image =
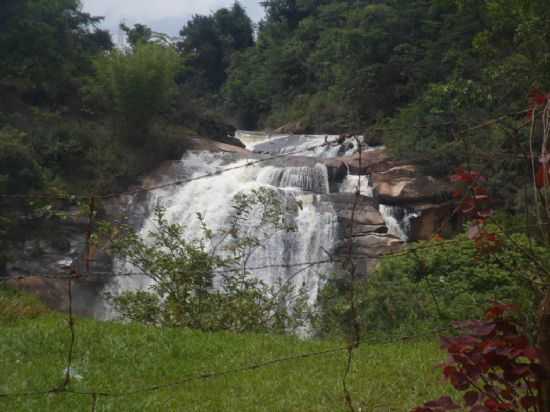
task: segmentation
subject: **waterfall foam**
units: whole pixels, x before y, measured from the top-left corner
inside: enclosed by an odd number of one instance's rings
[[[178,223],[186,227],[186,240],[195,240],[201,232],[201,223],[197,216],[199,212],[208,226],[215,233],[226,228],[234,210],[233,201],[235,195],[261,188],[269,188],[274,191],[283,205],[292,206],[285,209],[286,218],[296,226],[296,232],[281,231],[266,239],[263,244],[252,253],[248,262],[248,268],[258,268],[252,274],[268,285],[292,284],[296,288],[306,287],[311,305],[315,302],[324,274],[330,273],[333,265],[327,264],[308,267],[301,263],[325,260],[329,257],[323,251],[333,249],[338,231],[336,213],[326,204],[321,205],[321,195],[329,192],[329,180],[326,166],[321,164],[301,167],[282,167],[260,164],[248,166],[246,160],[232,160],[226,153],[192,152],[185,155],[178,166],[178,178],[189,178],[211,174],[209,178],[192,181],[179,186],[171,186],[151,192],[148,199],[148,210],[152,211],[158,204],[165,209],[164,217],[170,223]],[[116,295],[123,291],[143,289],[151,285],[151,280],[144,276],[118,277],[108,288],[109,293]],[[155,227],[154,217],[150,216],[143,221],[139,235],[146,240]],[[120,273],[137,271],[122,262],[117,262],[116,271]],[[218,174],[221,169],[238,167],[237,169]]]
[[[398,237],[403,241],[408,241],[410,236],[412,221],[420,215],[413,209],[380,204],[379,211],[383,218],[388,230],[388,234]],[[341,184],[339,190],[345,193],[356,193],[358,185],[360,190],[360,194],[370,198],[374,197],[374,189],[372,185],[372,180],[370,176],[358,176],[349,174]]]
[[[386,225],[388,228],[388,233],[398,237],[402,240],[405,241],[409,240],[411,230],[412,220],[420,216],[414,209],[407,209],[396,206],[382,205],[382,203],[379,207],[380,212],[384,218]]]

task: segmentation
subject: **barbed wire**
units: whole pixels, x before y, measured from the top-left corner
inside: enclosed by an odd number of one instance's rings
[[[24,392],[0,393],[0,399],[47,396],[53,394],[70,394],[94,397],[98,398],[103,397],[112,397],[117,398],[137,395],[178,387],[194,381],[207,380],[260,369],[284,363],[347,352],[349,347],[345,345],[318,351],[307,352],[294,355],[271,359],[249,364],[234,368],[217,371],[194,373],[183,376],[177,380],[163,384],[138,387],[133,387],[132,389],[115,391],[111,392],[102,390],[77,390],[66,387],[61,387],[55,386],[51,389]],[[430,332],[423,332],[416,334],[410,334],[393,338],[391,341],[395,343],[432,337],[444,332],[451,332],[454,328],[450,326],[443,328],[437,328]],[[389,342],[373,342],[372,340],[364,339],[359,343],[379,343],[381,344]]]
[[[264,158],[253,160],[248,159],[244,164],[222,168],[213,172],[160,184],[131,190],[115,192],[94,196],[98,199],[103,199],[103,200],[125,195],[133,195],[167,188],[173,186],[177,186],[196,181],[198,181],[221,175],[230,172],[250,167],[263,163],[300,154],[302,154],[333,145],[340,145],[342,141],[341,137],[333,140],[314,145],[301,149],[269,156]],[[28,198],[33,199],[69,200],[74,199],[86,200],[90,199],[90,194],[69,194],[65,195],[51,194],[16,194],[0,193],[0,198],[7,198],[24,199]],[[251,151],[251,155],[256,154]]]
[[[317,149],[334,145],[339,145],[343,142],[340,136],[333,140],[328,140],[320,144],[312,145],[302,149],[273,155],[264,158],[253,160],[248,159],[245,164],[223,168],[213,172],[160,184],[148,187],[137,188],[132,190],[121,191],[96,195],[95,198],[104,200],[126,195],[133,195],[168,188],[166,187],[177,186],[191,182],[202,180],[217,176],[233,171],[238,170],[274,160],[288,157],[313,151]],[[36,193],[32,194],[18,194],[0,193],[0,198],[13,199],[40,199],[61,200],[65,201],[70,200],[90,200],[90,194],[81,194],[75,193],[62,195],[45,193],[41,194]],[[455,137],[476,130],[489,127],[507,118],[529,113],[529,108],[518,112],[508,113],[499,116],[482,122],[476,125],[460,130],[453,134]],[[455,140],[443,146],[458,144]],[[407,130],[423,127],[412,125]]]
[[[76,199],[89,201],[85,241],[86,248],[84,261],[86,272],[81,274],[76,268],[68,268],[68,274],[53,274],[40,276],[49,279],[67,280],[67,295],[68,301],[67,322],[69,334],[69,340],[65,364],[64,378],[60,385],[55,385],[50,389],[26,392],[0,393],[0,399],[69,394],[90,397],[92,404],[92,411],[96,410],[99,398],[117,398],[133,396],[178,387],[194,381],[208,380],[304,359],[346,353],[345,370],[341,380],[346,404],[350,412],[356,411],[348,381],[353,368],[354,352],[369,339],[362,336],[362,327],[356,305],[355,287],[357,280],[357,264],[362,261],[381,257],[380,255],[357,255],[354,251],[355,214],[361,197],[361,174],[359,177],[352,208],[350,233],[347,238],[348,246],[346,256],[315,261],[276,265],[266,265],[248,269],[250,272],[276,268],[299,269],[293,276],[302,272],[308,268],[325,264],[344,263],[350,277],[349,300],[352,322],[349,342],[345,345],[325,350],[304,353],[252,363],[231,369],[190,374],[182,377],[176,381],[118,391],[88,390],[71,389],[75,344],[77,339],[73,309],[73,282],[94,277],[114,277],[147,276],[143,273],[127,273],[93,272],[90,267],[93,263],[91,241],[95,223],[96,201],[124,195],[132,195],[162,189],[208,178],[276,159],[283,158],[339,143],[340,139],[332,142],[327,142],[300,150],[276,155],[221,169],[215,172],[178,180],[149,187],[100,195],[74,195],[59,197],[47,195],[18,195],[0,194],[0,198],[33,198],[66,200]],[[420,246],[386,254],[382,257],[416,255],[420,251],[447,245],[454,240]],[[470,128],[465,131],[470,131],[489,126],[501,120],[502,116]],[[362,169],[363,154],[362,143],[357,138],[359,168]],[[29,276],[4,276],[0,281],[24,279]],[[456,214],[457,208],[448,217],[440,222],[439,228]],[[450,328],[433,330],[432,336]],[[431,294],[438,308],[437,296]],[[407,336],[399,339],[410,340],[415,337]],[[418,335],[425,337],[429,335],[425,332]]]

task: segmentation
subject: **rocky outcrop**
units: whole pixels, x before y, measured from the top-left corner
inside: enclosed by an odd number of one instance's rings
[[[354,233],[370,232],[367,228],[376,229],[384,225],[384,220],[378,209],[378,203],[373,199],[363,196],[356,197],[354,193],[332,193],[334,194],[322,195],[321,200],[330,203],[334,209],[338,218],[344,224],[344,228],[346,235],[348,230],[351,230],[352,220],[354,223]]]
[[[8,286],[12,287],[18,290],[33,294],[49,307],[55,310],[68,312],[70,302],[68,290],[68,280],[51,278],[47,278],[43,276],[27,276],[17,279],[11,280],[7,282]],[[80,316],[93,316],[96,312],[96,306],[98,303],[98,299],[105,284],[103,280],[98,277],[97,279],[87,278],[84,280],[72,280],[71,291],[73,298],[71,304],[73,313]]]
[[[350,156],[339,157],[329,161],[337,160],[345,163],[351,175],[368,175],[374,172],[383,171],[393,166],[396,162],[392,161],[384,147],[374,149],[364,150],[361,154],[357,153]]]
[[[418,205],[415,208],[418,217],[411,221],[409,236],[409,241],[430,240],[436,234],[447,236],[453,234],[462,224],[461,218],[454,213],[455,206],[450,202],[438,203],[430,203]]]
[[[237,143],[232,143],[222,142],[206,138],[199,137],[189,138],[188,150],[204,151],[233,153],[238,154],[244,156],[248,156],[252,153],[250,151],[246,150],[245,145],[237,139],[232,137]]]
[[[420,173],[415,165],[397,161],[390,158],[385,148],[368,149],[352,156],[328,160],[325,164],[334,164],[342,161],[351,175],[369,175],[375,198],[381,203],[391,205],[410,206],[415,204],[430,203],[441,203],[450,199],[451,188],[449,183]]]
[[[66,310],[68,306],[67,277],[89,272],[96,274],[93,278],[86,276],[79,280],[73,282],[74,312],[80,315],[92,315],[94,306],[100,291],[108,277],[104,275],[112,272],[112,261],[111,257],[92,248],[89,262],[85,263],[88,250],[87,241],[88,219],[76,207],[65,211],[65,219],[54,218],[21,222],[18,228],[19,237],[13,238],[5,273],[14,278],[7,283],[18,289],[32,292],[38,296],[49,306],[58,310]]]
[[[449,185],[441,181],[429,176],[410,176],[408,171],[405,171],[405,175],[400,174],[394,175],[390,169],[389,173],[372,173],[373,194],[382,204],[411,206],[416,204],[429,203],[438,203],[449,199]]]
[[[335,257],[340,260],[339,268],[346,270],[346,263],[350,257],[356,266],[357,276],[361,277],[365,277],[374,270],[382,257],[390,253],[397,252],[403,248],[404,242],[398,238],[392,235],[375,233],[369,233],[357,237],[353,237],[351,243],[349,237],[337,243],[335,250]]]
[[[340,262],[336,270],[346,270],[345,263],[350,257],[357,266],[358,276],[365,276],[374,269],[381,257],[389,252],[398,250],[404,245],[401,240],[387,233],[388,229],[378,207],[378,202],[371,198],[363,196],[358,197],[352,193],[335,193],[321,196],[321,201],[329,203],[337,215],[340,225],[339,241],[334,245],[334,257]]]

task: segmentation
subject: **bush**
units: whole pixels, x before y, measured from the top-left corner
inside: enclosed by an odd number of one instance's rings
[[[0,324],[7,325],[15,324],[16,321],[23,319],[33,319],[46,314],[49,313],[48,308],[39,301],[38,298],[28,295],[20,293],[17,291],[4,285],[0,284]]]
[[[282,282],[280,286],[270,287],[254,277],[247,268],[248,259],[268,238],[282,231],[293,231],[294,227],[286,222],[281,203],[275,192],[267,189],[260,189],[236,195],[233,204],[235,211],[227,227],[216,233],[208,228],[200,215],[202,235],[192,240],[186,240],[186,228],[181,225],[168,223],[161,208],[156,210],[156,229],[149,234],[148,239],[143,239],[133,230],[122,228],[124,233],[113,240],[113,252],[153,281],[147,290],[132,291],[111,297],[115,307],[123,318],[151,324],[184,327],[203,330],[230,330],[240,332],[283,331],[294,330],[304,325],[306,299],[304,290],[297,291]],[[286,298],[296,295],[290,303]],[[113,228],[106,227],[108,233]]]
[[[519,234],[507,236],[500,234],[499,248],[491,253],[484,253],[475,242],[463,234],[452,240],[434,240],[413,245],[402,255],[388,257],[382,260],[376,270],[356,285],[356,290],[360,319],[370,336],[380,337],[415,335],[448,327],[452,321],[481,318],[490,303],[496,301],[516,303],[520,308],[524,323],[533,326],[537,307],[537,295],[532,286],[528,268],[533,266],[532,261],[521,252],[522,248],[532,250],[546,262],[550,262],[550,253],[543,248],[531,247],[526,236]],[[320,331],[324,334],[337,333],[346,327],[350,309],[345,291],[349,285],[333,279],[328,282],[321,295]]]

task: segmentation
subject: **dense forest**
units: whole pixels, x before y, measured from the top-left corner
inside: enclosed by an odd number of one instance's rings
[[[108,32],[97,28],[102,19],[82,12],[77,0],[35,1],[10,1],[2,8],[0,42],[3,52],[1,64],[3,157],[9,154],[9,162],[24,165],[17,177],[9,166],[3,166],[4,185],[11,190],[23,191],[66,180],[102,181],[131,176],[151,166],[139,153],[146,145],[157,153],[153,162],[182,153],[177,141],[183,127],[201,134],[223,134],[229,129],[219,126],[226,123],[244,129],[274,128],[293,122],[303,131],[327,133],[363,132],[376,141],[383,141],[402,157],[428,159],[431,171],[446,174],[465,160],[465,150],[450,144],[458,132],[484,120],[527,110],[531,94],[549,88],[548,25],[550,14],[544,1],[397,1],[305,1],[275,0],[263,2],[267,16],[256,27],[240,4],[221,9],[208,16],[197,15],[182,26],[181,37],[174,40],[143,25],[122,28],[127,35],[126,47],[116,49]],[[509,149],[513,144],[509,138],[517,123],[485,135],[475,135],[476,150]],[[62,176],[76,161],[80,166],[78,176]],[[133,156],[134,163],[122,160]]]
[[[4,0],[0,9],[0,326],[10,330],[0,348],[26,344],[26,334],[64,333],[59,319],[40,304],[4,285],[12,253],[25,248],[36,228],[85,227],[85,265],[88,272],[104,246],[110,259],[124,259],[154,280],[150,291],[131,291],[110,299],[119,314],[133,325],[82,321],[82,340],[95,342],[98,328],[108,328],[116,344],[101,350],[109,352],[117,345],[132,348],[166,338],[173,347],[151,383],[167,377],[172,354],[204,348],[215,354],[225,342],[273,353],[294,345],[323,353],[333,340],[343,340],[348,367],[342,380],[344,394],[332,395],[319,411],[344,405],[351,411],[377,409],[358,400],[370,383],[361,381],[349,391],[345,380],[356,372],[351,359],[359,352],[363,367],[372,354],[363,343],[376,345],[376,356],[386,353],[382,344],[391,342],[389,358],[376,364],[390,398],[397,395],[391,384],[402,379],[415,382],[416,365],[427,366],[417,359],[441,360],[431,341],[442,332],[452,335],[442,345],[450,355],[444,374],[467,411],[550,411],[550,286],[550,8],[547,0],[264,0],[265,17],[255,24],[240,3],[182,21],[179,36],[171,37],[142,24],[120,24],[121,44],[102,25],[103,17],[85,13],[79,0]],[[153,228],[146,241],[127,218],[103,222],[111,202],[117,193],[136,195],[129,204],[139,210],[147,194],[140,180],[169,161],[179,161],[197,141],[233,144],[241,150],[229,172],[270,160],[270,176],[284,174],[289,154],[246,151],[234,134],[238,130],[265,130],[265,136],[284,135],[287,143],[310,134],[327,135],[320,147],[329,147],[328,135],[339,135],[331,159],[296,157],[287,166],[313,177],[322,168],[326,191],[286,191],[273,184],[222,200],[224,190],[242,175],[205,187],[231,211],[226,227],[213,232],[201,210],[197,214],[196,239],[188,240],[186,223],[172,223],[163,207],[147,205]],[[320,216],[322,200],[343,228],[332,251],[323,250],[321,263],[343,264],[323,277],[313,307],[306,288],[267,284],[253,276],[247,265],[252,255],[275,238],[292,239],[298,231],[322,226],[312,212],[305,223],[296,217],[309,207]],[[414,219],[434,210],[448,221],[412,245],[390,233],[381,211],[395,210]],[[376,185],[377,178],[391,186],[393,179],[446,189],[424,196],[421,187],[411,203],[384,203]],[[72,351],[75,344],[71,281],[68,277],[71,350],[64,383],[47,396],[72,393]],[[408,410],[450,388],[420,388],[405,382],[415,393],[392,410]],[[362,278],[352,255],[359,237],[368,253],[386,241]],[[206,175],[190,174],[172,186],[224,175],[215,158],[199,156],[192,161],[211,167]],[[115,409],[117,381],[103,391],[73,393],[92,397],[94,411],[98,396]],[[415,409],[419,412],[441,412],[460,408],[448,396]],[[13,373],[15,384],[0,382],[0,403],[5,389],[26,381],[26,375]],[[324,371],[315,380],[302,373],[300,385],[322,383],[331,372]],[[313,340],[299,343],[286,335],[307,329]],[[196,189],[176,202],[189,205],[202,194]],[[314,403],[298,392],[295,399],[304,411]],[[412,336],[422,335],[420,346],[399,346]],[[358,185],[348,191],[340,190],[349,176]],[[411,363],[405,368],[393,351],[400,351]],[[27,323],[46,315],[39,327],[27,328]],[[354,233],[356,212],[362,220],[360,234]],[[72,251],[69,240],[51,249]],[[348,262],[338,262],[342,249],[349,251]],[[362,176],[371,189],[368,196],[361,185]],[[171,400],[151,398],[151,406]],[[232,364],[233,352],[221,361]],[[21,398],[18,411],[29,407]],[[76,399],[67,409],[81,408]],[[276,341],[265,345],[263,334]],[[150,355],[150,371],[158,361]],[[198,375],[208,380],[216,373]],[[385,364],[393,367],[389,379]],[[102,385],[101,375],[91,382]]]

